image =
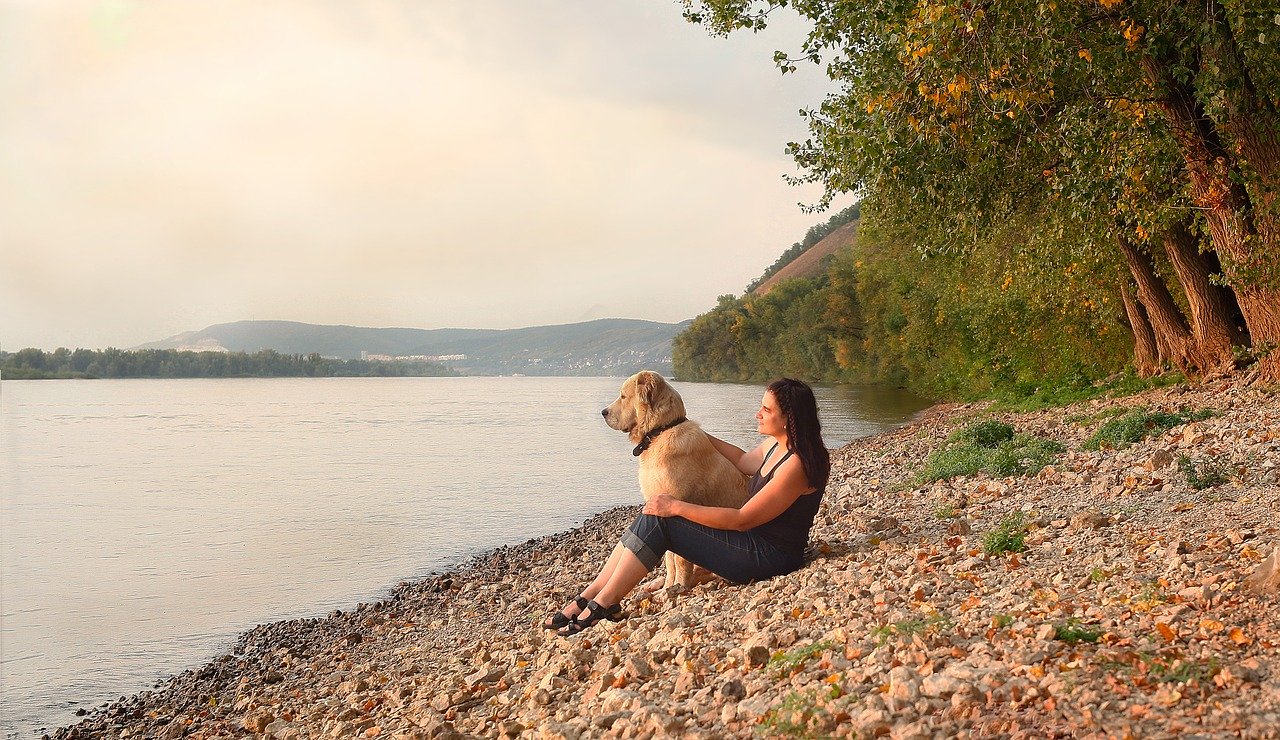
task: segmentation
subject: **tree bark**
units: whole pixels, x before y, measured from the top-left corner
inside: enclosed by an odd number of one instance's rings
[[[1268,255],[1280,248],[1280,114],[1273,100],[1255,84],[1253,73],[1237,40],[1242,29],[1232,28],[1219,0],[1207,0],[1205,7],[1208,22],[1213,31],[1203,48],[1206,58],[1222,70],[1221,74],[1236,80],[1237,84],[1224,86],[1222,92],[1225,103],[1221,124],[1227,144],[1237,157],[1237,165],[1243,175],[1243,185],[1252,203],[1255,225]],[[1268,266],[1273,269],[1268,277],[1275,279],[1280,278],[1273,259]]]
[[[1123,236],[1118,236],[1117,241],[1137,286],[1138,299],[1145,311],[1153,333],[1159,359],[1177,367],[1190,377],[1200,376],[1202,370],[1190,352],[1193,340],[1189,325],[1164,282],[1156,272],[1151,256]]]
[[[1121,283],[1120,292],[1128,323],[1134,338],[1134,367],[1139,376],[1145,378],[1158,374],[1162,368],[1159,359],[1154,333],[1144,307],[1136,298],[1128,281]]]
[[[1167,65],[1147,55],[1143,60],[1144,70],[1156,87],[1158,104],[1170,122],[1171,130],[1185,161],[1190,181],[1192,198],[1205,217],[1214,249],[1224,259],[1223,266],[1229,284],[1233,286],[1251,338],[1258,347],[1266,349],[1280,346],[1280,281],[1275,257],[1277,245],[1256,227],[1253,205],[1243,183],[1246,178],[1240,171],[1236,155],[1224,145],[1219,130],[1198,103],[1191,88],[1174,77]],[[1280,382],[1280,352],[1272,352],[1259,362],[1260,375],[1265,381]]]
[[[1162,241],[1187,298],[1190,322],[1190,342],[1188,348],[1189,362],[1203,373],[1213,370],[1230,371],[1234,366],[1234,347],[1244,345],[1247,339],[1232,320],[1221,290],[1210,281],[1211,261],[1200,253],[1198,240],[1191,231],[1189,218],[1170,227],[1162,236]]]

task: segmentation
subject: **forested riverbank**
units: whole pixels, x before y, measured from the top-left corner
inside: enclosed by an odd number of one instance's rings
[[[262,350],[255,353],[169,350],[162,349],[124,350],[112,348],[101,350],[59,348],[51,353],[28,347],[15,353],[0,352],[0,373],[5,379],[188,378],[295,377],[356,377],[459,376],[458,372],[439,363],[420,361],[373,361],[326,358],[318,354],[284,354],[271,350]]]
[[[676,342],[675,373],[689,379],[759,378],[781,373],[846,382],[897,382],[929,394],[961,398],[1032,393],[1038,387],[1082,387],[1124,371],[1143,378],[1176,372],[1193,379],[1213,378],[1254,366],[1266,382],[1280,381],[1280,153],[1280,15],[1272,5],[1227,0],[1096,0],[1070,3],[1012,2],[995,11],[980,3],[809,3],[796,8],[811,30],[801,49],[777,54],[783,72],[810,62],[824,65],[837,89],[806,112],[811,137],[789,147],[809,180],[825,184],[828,199],[851,192],[863,196],[858,241],[816,276],[721,299]],[[686,15],[717,33],[762,28],[786,1],[689,1]]]

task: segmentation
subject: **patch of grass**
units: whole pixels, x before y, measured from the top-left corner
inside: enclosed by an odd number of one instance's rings
[[[1055,624],[1055,639],[1073,645],[1081,642],[1096,643],[1104,632],[1100,628],[1096,628],[1085,625],[1076,618],[1070,618],[1065,622]]]
[[[997,614],[992,617],[992,623],[994,627],[1002,629],[1010,626],[1014,622],[1014,618],[1010,615],[1006,614]]]
[[[969,425],[952,433],[941,448],[930,453],[918,478],[920,482],[927,483],[963,475],[972,475],[982,472],[1001,477],[1034,474],[1050,463],[1065,448],[1057,442],[1028,434],[1016,434],[1010,424],[989,420]]]
[[[989,555],[996,555],[1021,552],[1025,550],[1025,542],[1026,526],[1023,513],[1019,511],[1006,516],[996,528],[986,533],[983,540],[985,552]]]
[[[1080,414],[1068,416],[1065,420],[1068,423],[1084,425],[1091,424],[1116,416],[1122,416],[1129,412],[1129,408],[1122,406],[1113,406],[1093,414]]]
[[[1082,446],[1087,450],[1112,449],[1123,449],[1146,438],[1160,434],[1174,427],[1188,422],[1206,419],[1213,415],[1213,411],[1208,409],[1192,412],[1181,410],[1177,413],[1157,412],[1148,412],[1140,408],[1131,411],[1122,417],[1107,421],[1088,438]]]
[[[766,737],[783,737],[802,738],[817,737],[823,734],[813,721],[828,712],[819,705],[824,700],[833,700],[842,695],[840,688],[834,685],[825,692],[815,689],[790,692],[780,703],[769,710],[756,726],[756,732]]]
[[[948,504],[940,505],[934,508],[933,514],[936,519],[943,520],[947,520],[955,518],[960,514],[954,505]]]
[[[925,618],[910,619],[879,626],[871,630],[870,634],[879,645],[884,645],[892,636],[902,636],[909,637],[916,634],[923,634],[934,630],[949,629],[952,624],[951,618],[940,612]]]
[[[787,651],[781,651],[772,655],[766,667],[782,674],[792,673],[800,668],[808,661],[835,647],[835,642],[824,640],[819,641]]]
[[[1160,654],[1144,651],[1137,651],[1121,654],[1113,658],[1100,660],[1097,665],[1104,670],[1124,674],[1131,678],[1143,676],[1157,683],[1186,683],[1207,681],[1220,670],[1219,661],[1215,658],[1204,660],[1189,659],[1175,652],[1167,652]]]
[[[1090,571],[1089,578],[1090,582],[1095,584],[1103,582],[1109,577],[1110,573],[1107,571],[1099,567],[1095,567]]]
[[[993,420],[987,420],[974,423],[953,432],[946,440],[949,443],[959,442],[989,448],[994,447],[1014,437],[1014,430],[1011,425]]]
[[[1210,457],[1194,459],[1183,453],[1177,459],[1178,468],[1186,478],[1188,485],[1195,490],[1200,490],[1217,486],[1229,481],[1232,476],[1232,468],[1227,462],[1215,457]]]
[[[1159,682],[1170,683],[1204,682],[1218,672],[1219,665],[1216,659],[1205,661],[1189,660],[1185,658],[1174,658],[1168,659],[1154,658],[1148,662],[1148,671],[1152,678]]]
[[[1081,379],[1048,387],[1019,388],[998,398],[988,409],[993,412],[1029,412],[1049,408],[1056,408],[1096,398],[1129,396],[1149,389],[1170,386],[1185,382],[1185,378],[1180,372],[1149,378],[1141,378],[1130,370],[1093,383],[1085,382]]]

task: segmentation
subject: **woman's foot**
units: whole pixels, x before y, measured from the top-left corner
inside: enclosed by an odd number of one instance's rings
[[[561,610],[555,613],[541,624],[543,629],[552,630],[564,629],[575,622],[575,618],[593,602],[582,596],[578,596]]]
[[[609,606],[604,606],[592,600],[586,606],[580,614],[567,625],[562,634],[571,635],[581,632],[602,620],[607,620],[615,622],[619,621],[623,618],[620,604]]]

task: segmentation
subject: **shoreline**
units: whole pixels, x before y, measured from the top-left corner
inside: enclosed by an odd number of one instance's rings
[[[490,550],[428,578],[398,584],[385,598],[320,617],[262,624],[239,635],[231,652],[88,714],[80,723],[51,733],[54,738],[265,736],[275,738],[521,736],[719,737],[777,733],[1020,736],[1124,734],[1158,738],[1186,731],[1246,737],[1280,737],[1280,613],[1277,596],[1251,596],[1241,584],[1280,538],[1280,401],[1275,394],[1218,381],[1197,387],[1180,386],[1030,413],[994,415],[1024,432],[1046,434],[1068,446],[1051,467],[1033,477],[993,478],[985,474],[918,486],[909,478],[954,427],[982,415],[983,404],[935,404],[894,431],[856,440],[833,453],[833,478],[811,537],[814,558],[799,572],[742,588],[715,581],[674,598],[623,602],[629,618],[574,638],[557,637],[535,626],[592,575],[639,506],[609,509],[569,530]],[[1217,408],[1220,413],[1119,451],[1083,452],[1079,444],[1098,425],[1068,419],[1141,403],[1156,408]],[[1240,479],[1198,492],[1188,487],[1166,457],[1174,453],[1226,455],[1248,468]],[[1014,510],[1028,514],[1027,551],[1014,557],[984,555],[981,536]],[[1096,643],[1057,639],[1061,625],[1099,629]]]

